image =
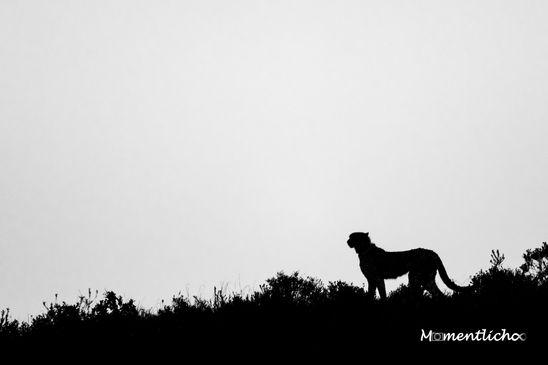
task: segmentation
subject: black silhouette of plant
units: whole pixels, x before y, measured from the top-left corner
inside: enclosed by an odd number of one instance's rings
[[[523,257],[525,262],[520,268],[524,273],[538,280],[539,284],[542,284],[546,282],[548,277],[548,246],[547,242],[543,242],[542,246],[533,250],[529,249],[524,253]]]
[[[504,254],[501,254],[498,249],[497,250],[493,250],[492,249],[490,262],[491,266],[490,270],[495,271],[500,271],[502,267],[502,263],[504,262],[505,258]]]
[[[303,278],[299,276],[298,272],[288,275],[282,272],[278,272],[275,278],[266,279],[266,284],[260,286],[260,291],[253,296],[254,299],[264,303],[268,302],[281,305],[310,305],[319,301],[324,297],[324,288],[322,282],[318,279],[310,277]]]
[[[21,327],[19,321],[10,319],[10,313],[9,308],[0,311],[0,340],[3,338],[7,338],[17,336],[20,334]]]

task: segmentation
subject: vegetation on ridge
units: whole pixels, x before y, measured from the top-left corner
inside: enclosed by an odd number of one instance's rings
[[[527,343],[544,343],[547,320],[546,311],[548,307],[548,246],[545,241],[541,247],[524,252],[524,264],[515,269],[503,267],[504,255],[492,250],[490,267],[474,275],[470,280],[475,289],[473,293],[453,293],[441,298],[422,297],[411,299],[404,284],[392,292],[386,301],[373,300],[367,297],[363,288],[340,281],[324,283],[312,277],[303,277],[297,272],[290,274],[279,272],[256,291],[246,295],[215,290],[213,298],[206,299],[179,294],[157,311],[138,308],[132,299],[127,300],[109,290],[100,297],[97,292],[82,296],[73,304],[62,302],[44,303],[46,311],[32,318],[30,323],[10,319],[9,310],[2,310],[0,317],[0,341],[22,343],[35,341],[93,343],[133,342],[138,343],[158,342],[203,343],[234,341],[234,343],[262,342],[274,339],[290,344],[305,341],[355,343],[366,343],[370,341],[383,341],[420,343],[422,330],[440,332],[475,332],[482,329],[512,331],[527,334]]]

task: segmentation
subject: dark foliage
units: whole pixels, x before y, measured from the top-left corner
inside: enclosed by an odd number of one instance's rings
[[[491,253],[491,266],[470,278],[475,290],[471,293],[455,293],[439,298],[410,296],[405,285],[392,292],[385,302],[366,297],[364,289],[341,281],[329,282],[326,286],[318,279],[280,272],[251,294],[230,293],[215,289],[213,298],[206,299],[179,294],[156,312],[137,308],[133,300],[125,300],[109,290],[99,299],[97,292],[80,297],[75,304],[53,302],[49,304],[44,303],[45,312],[35,317],[28,323],[10,319],[9,309],[0,312],[0,339],[1,343],[28,344],[32,343],[95,345],[132,344],[132,346],[156,344],[172,344],[189,348],[193,346],[219,344],[226,346],[257,346],[269,351],[278,348],[289,349],[293,346],[300,348],[337,345],[363,348],[378,343],[401,343],[425,346],[425,342],[420,341],[422,330],[438,332],[474,332],[482,329],[498,331],[503,329],[527,334],[527,341],[521,344],[543,344],[547,337],[543,332],[547,325],[548,291],[547,274],[548,246],[544,243],[540,248],[529,250],[524,254],[525,263],[518,269],[503,268],[504,256],[498,250]]]

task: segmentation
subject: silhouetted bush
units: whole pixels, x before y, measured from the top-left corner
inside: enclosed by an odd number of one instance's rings
[[[9,309],[0,311],[0,340],[12,338],[17,337],[23,332],[22,326],[20,325],[19,321],[10,319]]]
[[[252,300],[261,305],[268,305],[281,306],[285,305],[296,306],[308,306],[317,304],[325,299],[325,290],[321,281],[311,277],[303,278],[296,272],[288,276],[282,272],[278,272],[275,278],[266,279],[267,285],[261,285],[259,292],[253,293]]]
[[[524,253],[523,257],[525,262],[520,268],[523,273],[531,277],[540,285],[546,284],[548,277],[548,246],[547,242],[543,242],[542,246],[533,250],[529,249]]]

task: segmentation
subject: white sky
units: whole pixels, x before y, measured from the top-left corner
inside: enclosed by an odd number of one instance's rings
[[[0,7],[0,307],[9,307],[20,320],[42,311],[41,303],[57,294],[73,303],[79,291],[112,289],[152,308],[181,290],[210,297],[213,285],[227,284],[231,290],[255,288],[280,270],[295,271],[324,279],[364,283],[355,254],[344,243],[352,231],[367,231],[386,250],[401,250],[420,246],[437,250],[456,283],[466,284],[469,276],[488,266],[490,249],[499,248],[506,254],[508,266],[520,265],[522,253],[548,239],[548,3],[544,1],[112,1],[3,1]]]

